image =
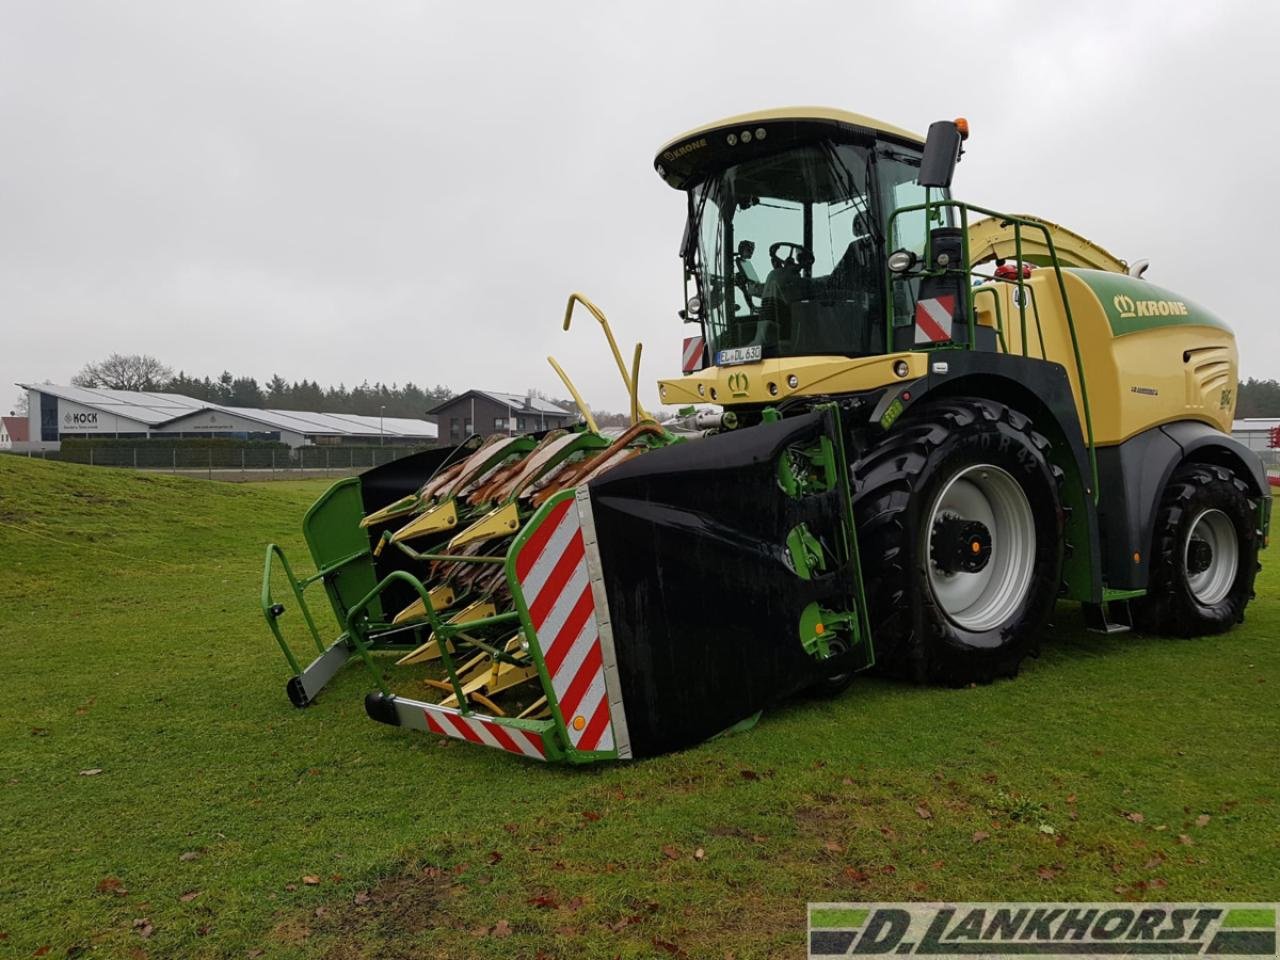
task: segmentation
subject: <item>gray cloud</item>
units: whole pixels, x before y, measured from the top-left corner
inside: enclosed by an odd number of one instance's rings
[[[0,45],[0,384],[32,378],[65,381],[84,363],[114,350],[150,352],[185,371],[355,381],[363,379],[562,392],[543,356],[554,351],[595,404],[622,409],[625,399],[598,332],[584,317],[568,336],[558,330],[566,293],[579,288],[607,309],[624,341],[645,340],[645,402],[657,403],[651,381],[678,368],[682,199],[652,173],[652,153],[665,138],[726,113],[792,103],[830,103],[921,130],[936,118],[966,114],[975,130],[955,188],[963,199],[1058,220],[1127,258],[1151,257],[1151,278],[1217,310],[1237,328],[1244,374],[1275,375],[1277,346],[1267,257],[1279,208],[1271,183],[1277,137],[1271,118],[1280,80],[1273,52],[1280,12],[1273,4],[958,4],[766,3],[526,4],[55,2],[4,3]]]

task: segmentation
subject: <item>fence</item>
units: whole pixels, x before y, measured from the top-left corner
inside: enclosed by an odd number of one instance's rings
[[[109,446],[75,450],[14,452],[10,455],[98,466],[192,474],[221,475],[236,474],[255,477],[279,475],[344,475],[358,472],[393,461],[423,449],[398,446],[306,446],[290,449],[254,447],[212,446],[201,448],[166,448],[141,446],[132,447]]]
[[[1264,464],[1271,472],[1275,472],[1275,468],[1280,467],[1280,449],[1265,449],[1261,450],[1254,450]]]

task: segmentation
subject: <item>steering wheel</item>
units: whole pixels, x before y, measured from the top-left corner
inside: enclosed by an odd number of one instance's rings
[[[771,263],[774,269],[780,269],[786,266],[798,268],[803,268],[811,266],[815,260],[811,251],[801,244],[786,242],[776,242],[769,247],[769,254]],[[786,257],[779,254],[785,247]]]

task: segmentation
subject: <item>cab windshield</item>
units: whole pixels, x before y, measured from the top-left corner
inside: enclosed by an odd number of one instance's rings
[[[883,306],[883,224],[870,199],[876,171],[872,147],[819,140],[733,165],[707,178],[690,191],[690,217],[684,252],[687,272],[696,282],[710,362],[722,364],[772,357],[832,354],[851,356],[884,353],[885,317]],[[924,192],[914,184],[918,170],[913,157],[883,153],[879,163],[890,208],[922,201]]]

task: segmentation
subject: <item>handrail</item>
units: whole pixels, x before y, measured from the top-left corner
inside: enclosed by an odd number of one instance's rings
[[[285,640],[277,622],[278,616],[273,611],[275,607],[271,586],[274,559],[278,557],[296,600],[319,653],[323,654],[326,649],[305,600],[304,593],[305,588],[312,580],[304,585],[297,580],[283,551],[278,545],[271,543],[266,548],[262,586],[260,598],[263,613],[279,645],[295,675],[302,673],[301,666]]]
[[[1080,389],[1091,475],[1091,494],[1096,504],[1100,496],[1096,448],[1085,372],[1078,337],[1061,267],[1051,232],[1045,222],[1011,215],[955,200],[933,200],[927,189],[925,203],[896,208],[889,218],[885,234],[891,237],[894,221],[902,214],[919,211],[925,212],[926,228],[934,211],[945,207],[959,210],[961,222],[961,241],[966,275],[972,276],[968,222],[969,211],[999,219],[1002,226],[1013,225],[1015,252],[1019,264],[1017,277],[1022,351],[1024,357],[1028,356],[1026,332],[1026,287],[1020,266],[1022,253],[1021,238],[1022,230],[1026,228],[1043,235],[1045,247],[1052,265],[1069,332]],[[974,350],[976,319],[973,297],[968,297],[968,311],[969,341],[965,349]],[[890,309],[886,318],[886,343],[892,343],[894,315]],[[886,267],[887,289],[891,290],[895,277]],[[926,267],[929,262],[930,232],[926,232]]]

